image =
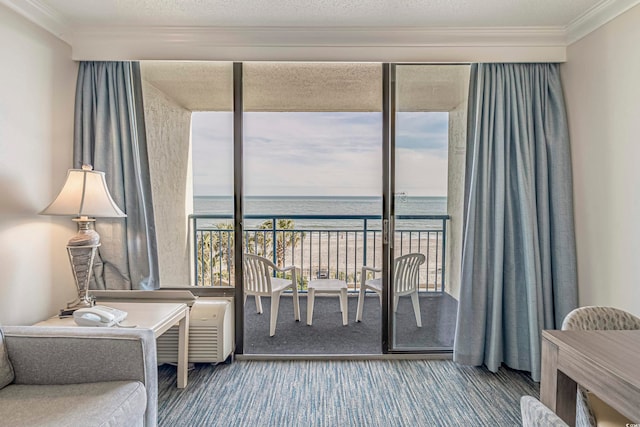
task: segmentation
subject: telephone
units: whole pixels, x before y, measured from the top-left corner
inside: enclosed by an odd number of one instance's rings
[[[110,327],[118,324],[127,317],[128,312],[105,306],[96,305],[94,307],[78,309],[73,313],[74,321],[80,326],[103,327]]]

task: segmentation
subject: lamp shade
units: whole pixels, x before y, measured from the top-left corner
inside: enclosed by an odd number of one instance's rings
[[[109,192],[106,184],[104,172],[94,171],[85,165],[82,169],[69,169],[66,181],[62,189],[53,202],[39,214],[52,215],[86,217],[124,217],[127,215],[121,211],[112,198]]]

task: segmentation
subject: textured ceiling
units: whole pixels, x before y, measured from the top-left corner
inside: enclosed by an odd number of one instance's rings
[[[605,0],[275,0],[36,0],[60,16],[72,27],[87,27],[104,25],[141,26],[242,26],[262,26],[329,27],[333,26],[398,27],[501,27],[528,26],[565,26]]]
[[[292,111],[307,112],[382,111],[382,65],[378,63],[336,63],[248,62],[243,64],[243,104],[245,111]],[[142,78],[184,108],[193,111],[232,111],[232,63],[142,61]],[[397,67],[397,111],[451,111],[466,98],[469,69],[467,65],[402,65]]]
[[[382,65],[373,63],[324,63],[250,62],[243,65],[244,76],[243,103],[246,111],[381,111],[382,99]]]
[[[401,112],[432,111],[451,111],[468,98],[468,86],[470,67],[466,65],[401,65],[396,68],[396,78],[397,92],[396,109]]]
[[[232,63],[226,62],[183,62],[161,61],[142,61],[141,66],[141,75],[144,80],[155,87],[183,108],[193,111],[231,111],[233,107],[233,72]]]

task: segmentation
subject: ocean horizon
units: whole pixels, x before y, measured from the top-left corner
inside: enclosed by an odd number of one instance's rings
[[[376,196],[246,196],[244,200],[245,215],[259,215],[267,217],[275,215],[323,215],[376,216],[382,216],[382,197]],[[447,198],[434,196],[397,196],[396,201],[396,215],[447,215]],[[233,215],[233,196],[194,196],[194,215]],[[295,220],[296,228],[344,228],[349,229],[362,226],[362,220],[304,220]],[[396,226],[408,229],[431,228],[432,220],[399,220]],[[263,220],[256,220],[246,224],[250,227],[260,225]],[[379,220],[371,220],[370,224],[372,228],[379,228]],[[212,220],[212,225],[220,221]]]

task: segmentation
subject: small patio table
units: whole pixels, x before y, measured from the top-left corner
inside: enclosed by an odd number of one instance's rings
[[[309,281],[307,288],[308,288],[308,292],[307,321],[307,325],[312,325],[312,321],[315,296],[317,294],[338,295],[340,299],[340,306],[342,314],[343,325],[348,325],[347,285],[345,281],[333,279],[319,279]]]

